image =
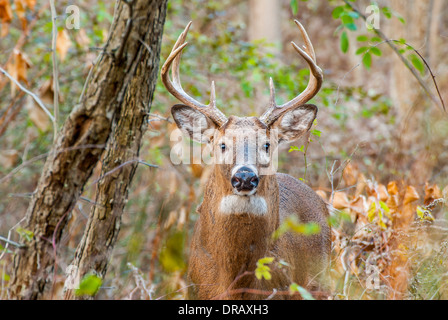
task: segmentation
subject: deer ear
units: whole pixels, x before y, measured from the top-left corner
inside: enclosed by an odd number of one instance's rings
[[[213,121],[200,112],[190,107],[185,105],[177,104],[172,107],[171,112],[175,122],[180,130],[186,135],[190,137],[194,141],[202,143],[208,143],[212,140],[216,126]]]
[[[298,139],[305,133],[309,131],[317,115],[318,108],[314,105],[309,104],[305,104],[297,107],[286,112],[281,116],[271,125],[271,129],[278,129],[278,137],[279,143],[286,142],[290,142]]]

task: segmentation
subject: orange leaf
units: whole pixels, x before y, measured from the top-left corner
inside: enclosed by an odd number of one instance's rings
[[[2,24],[2,28],[0,36],[3,37],[7,35],[9,30],[9,25],[13,18],[13,14],[9,0],[0,0],[0,23]]]
[[[389,195],[386,188],[383,184],[379,184],[377,189],[379,194],[379,199],[384,202],[386,202],[389,197]]]
[[[59,53],[61,61],[64,61],[68,51],[72,44],[69,36],[66,30],[64,29],[58,32],[57,36],[56,51]]]
[[[346,184],[346,186],[351,186],[356,184],[359,173],[357,169],[350,163],[348,163],[343,172],[343,178]]]
[[[392,181],[391,183],[390,181],[387,187],[387,190],[390,195],[396,195],[400,192],[398,192],[398,187],[396,181]]]
[[[419,199],[420,198],[415,188],[411,186],[408,186],[405,194],[403,204],[406,205],[411,203]]]
[[[31,62],[27,56],[23,53],[16,49],[15,49],[13,53],[13,62],[8,64],[7,67],[8,72],[13,78],[19,82],[23,82],[28,84],[27,75],[27,70],[32,66]],[[16,89],[16,85],[12,83],[11,86],[11,93],[13,97]]]
[[[431,204],[434,200],[442,198],[442,194],[438,186],[436,185],[429,185],[427,182],[425,185],[425,193],[424,204],[427,205]]]
[[[321,190],[316,190],[316,193],[325,201],[327,201],[327,195],[325,191]]]
[[[347,195],[343,192],[335,192],[332,205],[333,205],[333,207],[337,209],[341,209],[348,208],[350,205]]]
[[[24,0],[27,6],[32,10],[34,10],[36,4],[36,0]]]

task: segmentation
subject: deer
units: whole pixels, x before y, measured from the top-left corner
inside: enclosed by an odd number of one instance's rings
[[[192,22],[190,21],[179,37],[161,70],[161,79],[168,92],[182,103],[172,106],[171,111],[174,121],[183,134],[193,140],[209,146],[215,161],[204,190],[203,202],[197,207],[198,219],[195,223],[189,253],[187,276],[189,283],[188,299],[264,299],[267,293],[286,291],[293,282],[309,290],[325,287],[324,280],[328,270],[331,242],[328,222],[329,210],[323,199],[306,184],[290,175],[276,172],[274,162],[274,153],[279,145],[297,140],[308,132],[316,118],[318,109],[315,105],[307,104],[320,90],[323,80],[323,72],[316,62],[316,56],[310,38],[301,23],[295,20],[304,41],[303,48],[291,41],[292,46],[307,63],[310,70],[310,78],[306,89],[292,100],[281,105],[276,104],[274,82],[270,77],[270,100],[266,111],[261,117],[240,117],[232,115],[227,118],[216,106],[215,85],[212,80],[209,105],[203,104],[186,93],[181,86],[179,66],[182,52],[187,45],[186,38]],[[321,231],[311,236],[289,231],[274,240],[272,235],[289,216],[294,216],[302,223],[316,223]],[[286,267],[275,267],[270,273],[272,279],[258,278],[253,274],[259,260],[265,257],[272,257],[278,261],[283,261]],[[295,297],[285,293],[281,298],[287,299]]]

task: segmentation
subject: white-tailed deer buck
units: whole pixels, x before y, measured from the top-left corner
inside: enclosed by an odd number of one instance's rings
[[[317,114],[317,106],[306,104],[319,90],[323,80],[322,70],[317,66],[313,46],[303,26],[296,20],[305,43],[303,49],[292,42],[293,47],[308,63],[311,73],[309,84],[305,90],[292,100],[282,105],[275,105],[274,83],[270,79],[270,103],[267,111],[260,117],[227,117],[216,107],[214,82],[212,83],[210,103],[205,105],[186,94],[181,85],[179,74],[181,53],[187,44],[185,41],[191,22],[179,37],[161,71],[162,80],[168,91],[184,104],[171,107],[172,114],[178,127],[194,140],[211,145],[215,166],[206,185],[203,202],[198,208],[199,218],[195,226],[190,252],[188,276],[193,285],[189,293],[190,298],[207,299],[217,298],[238,299],[257,299],[266,298],[266,292],[287,290],[292,282],[310,289],[316,288],[320,274],[324,274],[329,261],[330,249],[330,229],[327,223],[328,211],[325,203],[312,189],[292,176],[273,172],[273,157],[279,143],[296,140],[310,129]],[[306,236],[291,232],[286,233],[276,240],[272,240],[272,234],[289,215],[295,215],[301,223],[317,223],[320,227],[320,234]],[[273,268],[271,280],[258,280],[253,274],[257,261],[264,257],[275,257],[277,261],[287,261],[287,267]],[[172,67],[172,81],[168,71]],[[277,298],[290,298],[286,294]]]

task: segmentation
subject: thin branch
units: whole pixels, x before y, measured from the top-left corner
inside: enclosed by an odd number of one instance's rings
[[[31,96],[35,101],[48,116],[54,124],[55,119],[53,116],[48,110],[38,96],[24,87],[15,79],[5,70],[1,67],[0,68],[0,72],[11,80],[16,85],[20,88],[19,89]]]
[[[57,26],[56,21],[57,17],[55,5],[54,0],[50,0],[51,11],[52,23],[52,51],[53,73],[53,79],[54,103],[53,101],[54,107],[54,119],[53,123],[54,131],[54,142],[56,142],[58,132],[59,114],[59,92],[58,69],[58,64],[56,51],[57,39]]]
[[[89,187],[97,183],[104,178],[109,175],[119,170],[125,166],[129,164],[137,162],[137,163],[142,164],[151,168],[159,168],[159,166],[151,164],[150,164],[139,159],[133,159],[128,161],[127,161],[113,169],[104,174],[90,184]]]
[[[411,72],[415,78],[416,78],[420,85],[435,104],[439,106],[439,102],[432,93],[418,73],[412,66],[408,60],[400,53],[399,49],[395,46],[393,42],[400,42],[396,40],[391,40],[382,32],[378,29],[373,28],[374,33],[386,42],[389,46],[397,55],[403,63]],[[446,113],[446,108],[435,80],[435,77],[432,72],[427,62],[423,58],[412,46],[408,45],[410,47],[422,58],[425,64],[429,69],[436,87],[443,108]],[[357,9],[347,0],[343,0],[344,3],[352,9],[352,11],[356,12],[363,20],[367,22],[367,17],[363,14]]]
[[[6,243],[14,246],[18,248],[22,248],[26,246],[23,244],[18,243],[7,238],[0,236],[0,241],[2,241]]]

